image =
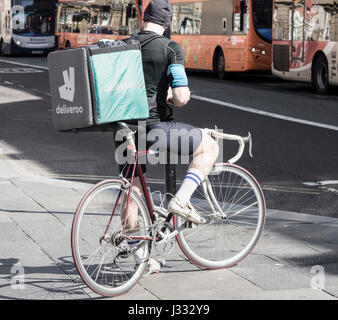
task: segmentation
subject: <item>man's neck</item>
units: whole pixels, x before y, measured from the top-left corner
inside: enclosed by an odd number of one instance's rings
[[[157,24],[149,22],[146,22],[143,27],[143,31],[150,31],[156,33],[160,35],[163,35],[164,31],[165,31],[163,27]]]

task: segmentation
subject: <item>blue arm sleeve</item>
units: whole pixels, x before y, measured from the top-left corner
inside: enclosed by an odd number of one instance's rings
[[[169,79],[169,83],[172,88],[189,86],[188,85],[188,81],[184,66],[180,64],[173,64],[169,65],[167,73]]]

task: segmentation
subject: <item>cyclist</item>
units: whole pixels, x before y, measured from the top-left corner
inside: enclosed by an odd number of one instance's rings
[[[139,131],[136,142],[140,139],[147,139],[147,149],[156,145],[160,152],[168,152],[180,155],[193,156],[184,180],[180,188],[168,205],[169,212],[182,216],[186,220],[191,221],[197,224],[205,223],[205,219],[193,208],[190,202],[190,197],[211,169],[218,156],[219,149],[215,140],[203,130],[186,123],[174,122],[173,106],[182,107],[186,105],[190,99],[190,92],[184,66],[185,57],[182,47],[177,43],[163,36],[164,32],[169,28],[172,12],[172,8],[168,0],[152,0],[145,10],[143,20],[143,30],[133,37],[141,43],[142,59],[150,116],[146,121],[146,133]],[[135,215],[132,211],[137,210],[131,202],[128,210],[126,226],[131,229],[137,229],[137,211]],[[152,130],[163,133],[165,138],[157,139],[156,144],[147,138]],[[135,185],[140,194],[142,189],[140,181],[136,176]],[[121,170],[127,166],[120,163]],[[147,169],[143,164],[143,172]],[[122,145],[119,141],[116,146]]]

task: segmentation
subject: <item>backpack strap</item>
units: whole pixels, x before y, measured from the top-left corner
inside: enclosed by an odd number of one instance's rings
[[[141,48],[145,46],[149,43],[158,38],[162,38],[163,36],[156,34],[155,35],[151,35],[150,37],[145,40],[141,42],[141,41],[133,39],[133,37],[128,38],[121,40],[128,44],[134,43],[136,40],[139,44],[140,43]]]

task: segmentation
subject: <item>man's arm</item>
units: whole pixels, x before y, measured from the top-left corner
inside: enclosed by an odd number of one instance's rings
[[[190,99],[190,90],[188,86],[188,80],[186,75],[184,66],[180,64],[171,64],[168,68],[168,73],[169,83],[171,88],[168,91],[168,97],[167,102],[174,105],[174,106],[181,107],[187,104]]]
[[[170,88],[168,92],[168,97],[167,102],[177,107],[181,107],[187,104],[190,99],[190,91],[188,85],[188,79],[186,74],[184,65],[185,61],[184,52],[182,47],[178,43],[171,41],[168,45],[168,68],[167,72],[169,83]]]
[[[172,89],[171,86],[168,91],[168,94],[167,103],[171,104],[177,107],[181,107],[187,104],[190,99],[190,91],[188,87],[177,87]]]

